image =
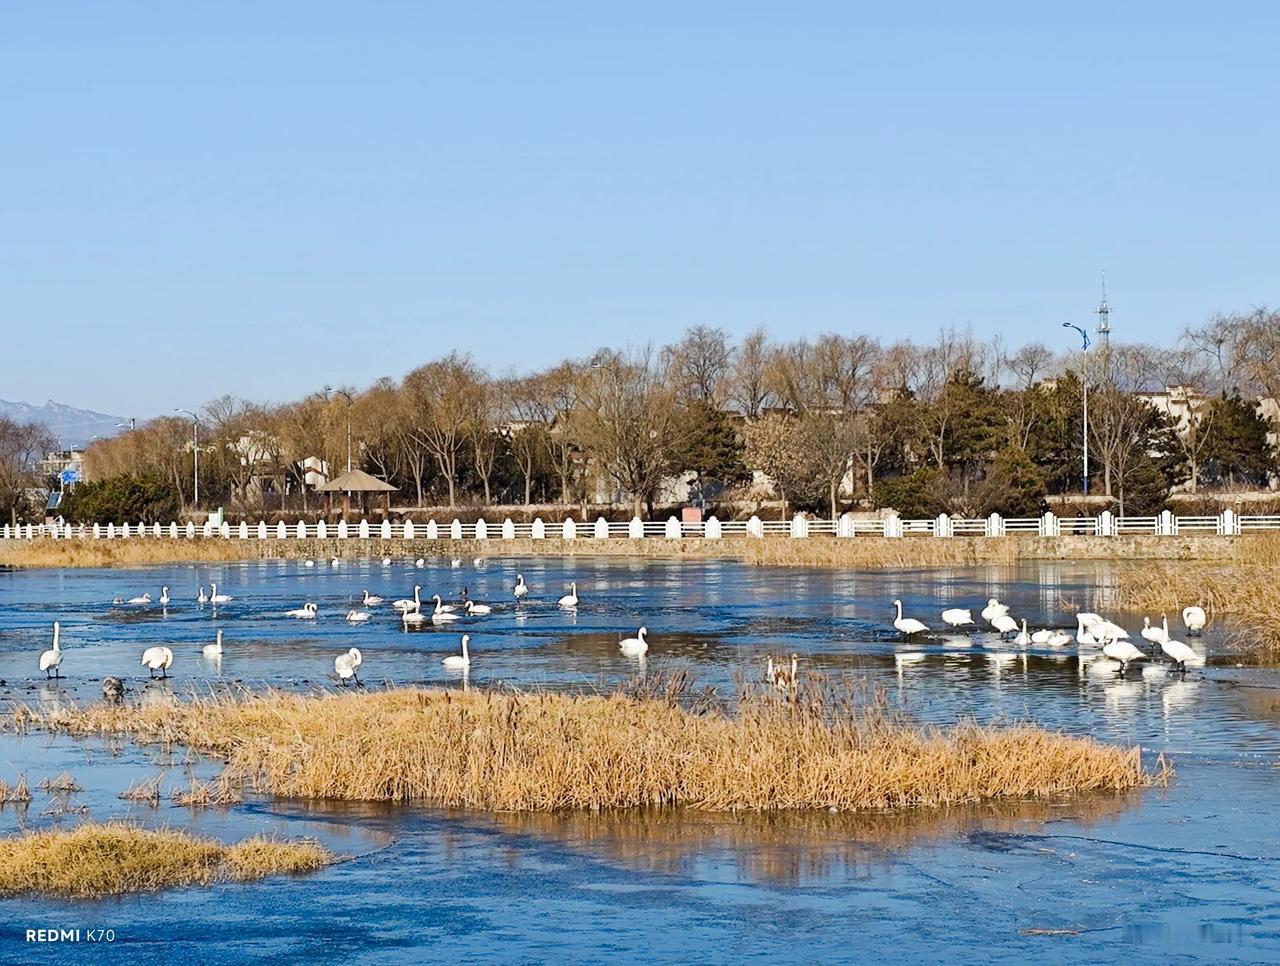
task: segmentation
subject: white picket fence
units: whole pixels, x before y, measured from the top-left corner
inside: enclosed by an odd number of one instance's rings
[[[944,514],[934,519],[903,519],[893,514],[879,518],[861,518],[846,514],[835,520],[810,518],[798,513],[791,521],[764,521],[754,516],[745,521],[721,521],[713,516],[701,523],[683,523],[674,516],[665,521],[647,522],[637,518],[624,522],[566,520],[562,523],[548,523],[538,518],[530,523],[517,523],[508,518],[499,524],[478,520],[474,523],[428,521],[424,524],[380,522],[293,524],[181,524],[3,525],[0,538],[182,539],[209,538],[252,540],[354,539],[409,540],[487,540],[544,539],[589,540],[661,538],[674,539],[700,539],[832,536],[836,538],[925,536],[943,538],[964,536],[995,537],[1024,535],[1050,537],[1075,535],[1108,536],[1135,534],[1174,536],[1181,534],[1237,535],[1242,533],[1280,529],[1280,515],[1242,515],[1228,509],[1215,516],[1177,516],[1168,511],[1149,517],[1114,517],[1108,510],[1095,517],[1058,517],[1049,512],[1038,518],[1003,518],[995,513],[984,519],[951,518]]]

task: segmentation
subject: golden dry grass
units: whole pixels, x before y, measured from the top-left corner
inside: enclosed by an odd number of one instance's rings
[[[130,567],[181,561],[229,561],[258,558],[259,552],[251,542],[217,539],[173,540],[165,538],[97,539],[41,539],[30,541],[10,541],[0,547],[0,563],[22,567],[54,567],[65,568],[88,567]]]
[[[1085,790],[1126,790],[1164,779],[1143,770],[1138,747],[1122,748],[1025,725],[982,727],[969,723],[942,730],[890,719],[877,704],[859,703],[850,689],[810,685],[795,703],[756,693],[746,693],[731,714],[717,707],[689,708],[671,697],[587,696],[404,689],[317,695],[279,693],[121,707],[97,704],[81,709],[17,709],[15,722],[81,734],[131,733],[141,740],[183,744],[226,760],[225,777],[266,793],[289,797],[409,802],[500,811],[682,806],[710,810],[836,809],[841,811],[961,803],[1004,797],[1040,797]]]
[[[855,567],[868,569],[960,566],[993,563],[1012,563],[1018,560],[1025,548],[1017,538],[995,539],[964,538],[939,539],[922,537],[886,538],[882,537],[860,537],[849,539],[816,537],[805,539],[757,539],[744,542],[742,558],[747,563],[765,566]]]
[[[0,896],[42,894],[73,898],[86,898],[140,892],[223,881],[247,881],[284,873],[297,874],[314,871],[334,861],[334,855],[313,841],[285,842],[258,837],[228,846],[178,830],[149,830],[118,822],[84,824],[72,829],[35,832],[0,838]]]

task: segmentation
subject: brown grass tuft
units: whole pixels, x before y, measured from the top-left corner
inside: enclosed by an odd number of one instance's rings
[[[13,787],[9,787],[7,783],[0,783],[0,787],[3,791],[3,797],[0,797],[0,803],[24,803],[32,801],[32,797],[26,774],[22,773]]]
[[[68,772],[64,771],[54,779],[47,778],[41,781],[37,787],[49,793],[71,793],[84,790]]]
[[[402,689],[373,693],[302,695],[275,692],[236,699],[210,698],[135,706],[29,711],[38,725],[80,734],[128,731],[142,740],[174,740],[226,760],[225,777],[263,792],[289,797],[409,802],[493,810],[607,809],[640,806],[682,806],[709,810],[836,809],[841,811],[961,803],[1008,796],[1040,797],[1084,790],[1125,790],[1162,780],[1144,771],[1138,747],[1120,748],[1027,725],[984,727],[968,723],[944,730],[895,720],[848,688],[813,683],[793,702],[749,691],[730,713],[704,702],[692,711],[669,694],[660,697],[594,696]]]
[[[316,842],[285,842],[256,837],[229,847],[179,830],[148,830],[118,822],[85,824],[73,829],[36,832],[0,838],[0,896],[44,894],[81,899],[224,881],[246,881],[283,873],[295,874],[313,871],[333,862],[335,857]]]
[[[120,794],[121,799],[147,804],[153,807],[159,807],[161,795],[162,776],[157,776],[145,781],[132,783],[129,788]]]

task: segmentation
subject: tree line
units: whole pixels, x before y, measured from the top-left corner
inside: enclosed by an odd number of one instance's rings
[[[1280,314],[1264,308],[1211,319],[1185,332],[1177,345],[1096,344],[1087,351],[1057,351],[1041,341],[1014,347],[948,329],[926,344],[833,333],[812,339],[778,340],[761,328],[735,343],[722,330],[696,325],[675,343],[661,348],[605,349],[528,374],[491,375],[466,354],[454,353],[416,368],[399,381],[385,378],[362,390],[318,393],[272,406],[225,395],[200,412],[201,503],[252,510],[317,509],[303,460],[315,458],[337,475],[346,464],[349,420],[354,465],[399,487],[396,504],[441,506],[625,503],[637,514],[654,512],[673,476],[684,475],[694,496],[715,505],[780,499],[785,507],[835,514],[852,505],[892,506],[907,516],[1039,513],[1047,496],[1081,491],[1085,386],[1093,489],[1128,514],[1154,512],[1175,487],[1262,487],[1277,470],[1270,425],[1257,400],[1280,398]],[[164,416],[91,446],[85,460],[89,479],[144,478],[163,487],[184,507],[193,497],[191,420]],[[1182,426],[1140,396],[1170,387],[1185,390],[1190,417]]]

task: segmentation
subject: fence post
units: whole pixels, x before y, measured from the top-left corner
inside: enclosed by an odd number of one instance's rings
[[[531,527],[531,535],[532,539],[539,540],[545,539],[546,533],[546,527],[544,521],[539,517],[535,517]]]
[[[247,521],[242,520],[238,529],[238,537],[242,540],[247,540],[249,536]]]
[[[325,520],[320,520],[317,526],[317,538],[320,540],[325,540],[328,536],[328,528]]]
[[[1219,518],[1218,525],[1218,533],[1222,535],[1236,535],[1240,533],[1240,528],[1238,515],[1230,508],[1226,508],[1222,512]]]
[[[562,527],[562,538],[565,540],[572,540],[576,539],[576,523],[573,518],[569,517],[564,520]]]
[[[763,523],[758,516],[753,514],[746,523],[746,531],[749,536],[757,538],[763,538],[764,534],[764,530]]]
[[[381,539],[388,540],[392,538],[392,525],[389,519],[383,519],[380,529]]]
[[[807,537],[809,532],[809,526],[807,517],[802,513],[796,513],[790,523],[790,537],[794,539],[803,538]]]
[[[901,517],[897,513],[891,512],[884,517],[884,536],[890,538],[899,538],[903,536],[903,525]]]
[[[411,540],[415,539],[416,528],[415,527],[412,520],[406,520],[404,524],[403,533],[405,540]],[[430,538],[430,526],[428,529],[428,535]]]
[[[365,540],[370,539],[370,527],[369,523],[366,519],[362,519],[358,526],[358,534],[360,539]]]
[[[707,518],[704,528],[704,537],[708,539],[722,539],[722,527],[721,523],[716,516],[712,515]]]
[[[994,512],[987,518],[986,525],[986,535],[990,537],[996,537],[1005,535],[1004,526],[1004,522],[1000,514]]]
[[[851,538],[855,536],[854,516],[849,511],[841,515],[837,523],[837,536],[843,538]]]
[[[1039,536],[1058,536],[1060,532],[1060,525],[1058,520],[1052,511],[1046,511],[1040,519],[1039,530]]]
[[[488,540],[488,526],[486,522],[483,518],[479,518],[475,525],[475,540]]]
[[[674,516],[670,516],[665,523],[664,528],[664,537],[668,539],[680,539],[682,536],[682,529],[680,521]]]
[[[593,537],[596,539],[608,539],[608,523],[605,518],[601,516],[595,521],[593,531]]]
[[[509,517],[504,520],[502,527],[502,538],[505,540],[511,540],[515,539],[515,525],[513,520]]]
[[[1167,535],[1172,536],[1177,534],[1177,522],[1176,518],[1170,510],[1166,509],[1161,512],[1157,526],[1157,532],[1162,535]]]
[[[1105,510],[1099,515],[1097,529],[1100,536],[1111,536],[1116,534],[1115,519],[1110,510]]]
[[[950,518],[946,513],[940,513],[935,522],[935,535],[938,537],[952,537],[953,531]]]
[[[432,518],[428,522],[426,526],[426,539],[435,541],[439,539],[439,527],[436,521]]]
[[[632,518],[628,525],[628,535],[630,539],[641,539],[644,535],[643,523],[638,516]]]

